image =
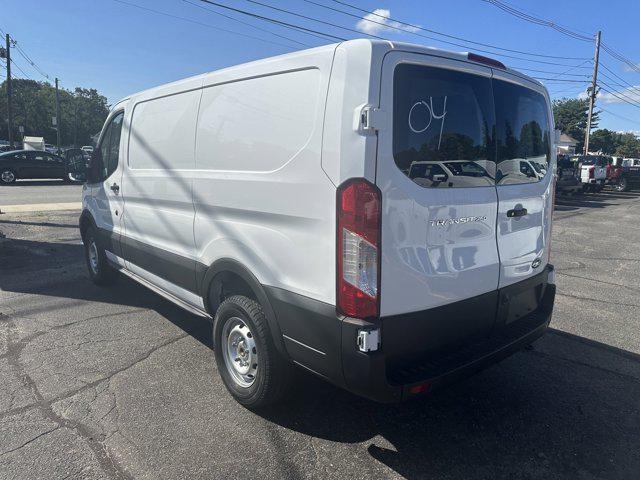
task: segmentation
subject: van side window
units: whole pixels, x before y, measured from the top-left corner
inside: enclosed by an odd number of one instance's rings
[[[496,113],[497,167],[496,180],[498,184],[513,184],[537,182],[543,177],[542,170],[546,171],[550,158],[550,131],[547,105],[544,96],[530,89],[501,80],[493,80]],[[537,165],[542,169],[537,175],[534,169]]]
[[[495,147],[492,137],[494,121],[491,80],[487,77],[452,70],[409,64],[400,64],[395,68],[393,94],[393,156],[397,167],[414,182],[423,187],[438,188],[451,188],[493,186],[495,173]]]
[[[119,157],[119,149],[124,112],[120,112],[112,118],[109,124],[106,128],[98,146],[91,157],[90,180],[93,183],[101,182],[105,180],[117,169]]]

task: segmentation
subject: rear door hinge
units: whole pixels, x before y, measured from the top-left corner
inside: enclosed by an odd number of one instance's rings
[[[364,105],[356,109],[357,117],[357,130],[363,135],[374,134],[384,128],[385,115],[381,109],[370,105]]]

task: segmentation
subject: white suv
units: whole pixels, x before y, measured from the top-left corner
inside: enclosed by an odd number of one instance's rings
[[[254,408],[276,400],[286,391],[294,364],[355,393],[386,403],[423,394],[502,359],[543,335],[550,321],[555,291],[554,272],[549,260],[555,165],[549,97],[543,85],[488,58],[405,44],[358,40],[308,50],[209,73],[133,95],[114,106],[103,128],[84,190],[80,226],[91,278],[98,284],[109,283],[118,270],[189,311],[212,320],[217,368],[230,392],[240,403]],[[514,159],[534,159],[546,169],[541,177],[510,171]]]

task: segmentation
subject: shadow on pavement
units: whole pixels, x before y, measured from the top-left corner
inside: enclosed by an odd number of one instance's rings
[[[630,368],[640,373],[640,356],[602,344],[551,329],[536,345],[532,351],[524,351],[473,377],[421,399],[397,405],[379,405],[357,397],[309,376],[301,377],[295,389],[296,397],[285,406],[261,413],[265,418],[284,427],[337,443],[369,442],[368,451],[372,457],[408,479],[434,478],[635,478],[640,469],[640,450],[632,446],[640,443],[639,376],[629,376],[624,372]],[[586,365],[597,362],[594,356],[605,358],[607,363],[597,367]],[[539,347],[552,345],[539,351]]]
[[[125,276],[119,276],[115,284],[108,287],[99,287],[93,284],[89,278],[84,265],[83,244],[70,244],[13,239],[0,245],[0,290],[7,292],[43,295],[81,301],[98,302],[152,309],[207,346],[212,348],[210,322],[187,312]],[[27,317],[41,312],[34,308],[22,308],[19,315]],[[72,270],[80,273],[66,278],[62,274]],[[54,270],[54,274],[46,274],[42,271],[45,269]],[[53,307],[48,306],[42,309],[50,312]],[[59,308],[65,308],[66,304],[62,304]],[[54,276],[49,279],[46,275]]]
[[[260,411],[259,415],[274,425],[339,444],[364,443],[363,456],[344,461],[363,462],[380,462],[408,479],[433,478],[471,479],[477,478],[637,478],[640,464],[640,356],[552,329],[531,351],[524,351],[469,379],[415,401],[392,405],[377,404],[350,394],[304,372],[298,372],[293,395],[285,404]],[[59,282],[49,279],[44,282],[15,282],[13,271],[38,277],[42,275],[38,251],[43,253],[47,268],[51,268],[51,254],[70,268],[83,268],[82,245],[13,240],[0,248],[0,287],[4,291],[35,294],[85,301],[118,304],[152,309],[211,349],[211,322],[189,314],[127,278],[120,278],[112,288],[102,288],[92,285],[84,271]],[[26,267],[10,263],[19,250],[36,258]],[[35,312],[27,308],[19,314],[27,317]]]

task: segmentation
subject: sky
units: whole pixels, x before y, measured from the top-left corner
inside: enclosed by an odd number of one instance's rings
[[[308,34],[195,0],[0,0],[0,29],[12,37],[37,69],[17,49],[12,49],[15,65],[13,76],[46,81],[45,74],[52,79],[57,76],[63,88],[95,88],[113,103],[129,94],[171,81],[241,63],[337,41]],[[218,3],[341,38],[367,38],[367,34],[458,51],[471,51],[500,60],[507,65],[533,76],[564,81],[543,80],[554,98],[583,96],[593,71],[594,42],[576,39],[550,28],[517,18],[485,0],[257,0],[264,6],[248,0],[214,0]],[[581,35],[592,36],[600,29],[604,43],[640,67],[640,42],[637,37],[640,2],[636,0],[615,0],[606,8],[597,0],[501,0],[503,4],[562,26]],[[601,52],[601,79],[605,84],[596,104],[602,110],[599,127],[640,133],[640,73],[607,53]],[[420,28],[507,49],[564,58],[549,58],[498,50],[430,33]],[[324,5],[350,13],[354,16],[320,7]],[[314,21],[332,22],[344,29]],[[310,19],[298,18],[288,12],[304,15]],[[368,15],[352,6],[378,14]],[[459,43],[463,46],[449,45],[442,41]],[[4,81],[4,72],[0,72],[0,81]],[[277,11],[263,5],[282,9]]]

